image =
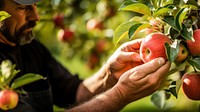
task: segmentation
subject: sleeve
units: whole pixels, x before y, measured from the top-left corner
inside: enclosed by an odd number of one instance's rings
[[[49,78],[50,78],[51,87],[52,87],[53,96],[53,100],[54,104],[59,106],[61,107],[65,107],[70,106],[70,105],[75,103],[76,97],[76,93],[80,83],[83,81],[79,79],[78,75],[71,75],[63,66],[58,63],[57,63],[55,59],[51,59],[50,62],[51,64],[48,65],[50,69],[49,71],[52,72],[48,74],[51,74]]]
[[[53,57],[47,49],[42,45],[39,47],[43,46],[42,50],[43,49],[44,49],[43,54],[45,54],[46,66],[47,70],[46,71],[48,75],[50,84],[51,86],[53,97],[53,103],[58,106],[61,107],[67,107],[75,103],[76,97],[76,93],[79,86],[79,85],[82,81],[83,80],[79,79],[78,75],[73,75]]]

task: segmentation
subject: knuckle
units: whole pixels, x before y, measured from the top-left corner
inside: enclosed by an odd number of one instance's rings
[[[130,76],[131,80],[138,81],[144,78],[145,76],[144,72],[142,72],[142,71],[137,69],[133,69],[131,72],[131,78]]]

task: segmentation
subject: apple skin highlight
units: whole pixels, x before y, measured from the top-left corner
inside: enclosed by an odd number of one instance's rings
[[[182,83],[183,81],[182,88],[184,93],[189,99],[194,100],[200,100],[200,74],[198,73],[185,73],[182,78]]]

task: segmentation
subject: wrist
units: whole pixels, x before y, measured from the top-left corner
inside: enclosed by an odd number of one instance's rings
[[[120,94],[113,88],[110,89],[104,93],[102,94],[97,95],[95,98],[96,99],[100,101],[101,101],[102,105],[103,103],[105,108],[106,106],[106,108],[110,110],[108,111],[118,111],[122,109],[122,108],[128,104],[128,102],[122,98]]]
[[[109,67],[110,66],[105,65],[103,68],[104,73],[102,74],[104,74],[103,77],[104,83],[104,87],[109,88],[113,87],[118,81],[118,80],[114,75],[114,73],[113,75]]]
[[[114,86],[117,82],[118,81],[111,73],[109,69],[105,64],[96,74],[84,80],[80,88],[86,90],[88,90],[90,94],[90,96],[93,96],[107,90],[108,89],[109,89]]]

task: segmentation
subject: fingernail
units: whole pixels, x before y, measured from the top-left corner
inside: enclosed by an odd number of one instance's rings
[[[160,58],[159,57],[158,62],[160,66],[164,64],[165,62],[164,58]]]

